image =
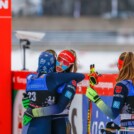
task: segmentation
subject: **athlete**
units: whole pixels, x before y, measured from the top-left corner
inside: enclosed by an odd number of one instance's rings
[[[52,54],[48,52],[44,52],[40,55],[39,60],[37,74],[30,74],[27,78],[27,82],[26,91],[29,96],[30,100],[30,106],[29,106],[24,114],[23,121],[23,125],[24,125],[22,134],[44,134],[44,132],[47,134],[51,134],[51,124],[52,118],[49,114],[44,117],[33,118],[32,110],[35,108],[40,107],[46,107],[46,108],[55,104],[56,102],[56,97],[58,90],[57,92],[58,87],[62,85],[71,81],[71,80],[75,80],[76,82],[80,82],[83,78],[84,80],[84,75],[79,73],[80,74],[72,73],[53,73],[55,69],[55,56]],[[49,109],[46,113],[46,114],[49,113]]]
[[[92,102],[96,103],[97,107],[108,116],[112,119],[115,119],[119,114],[120,116],[121,127],[126,127],[126,129],[129,129],[129,127],[134,127],[134,89],[134,56],[133,52],[123,52],[120,56],[118,62],[118,66],[119,72],[116,85],[115,84],[113,99],[111,108],[108,107],[98,95],[93,89],[93,88],[88,87],[87,90],[86,95]],[[107,125],[111,124],[111,127],[116,125],[110,123]],[[120,127],[117,129],[120,130]],[[132,129],[130,130],[132,131]],[[114,127],[113,128],[114,130]],[[133,132],[134,134],[134,131]],[[129,133],[130,134],[131,132]]]
[[[60,90],[58,91],[61,91],[57,94],[58,96],[57,109],[59,110],[57,114],[58,115],[53,115],[52,124],[52,134],[71,134],[71,123],[69,121],[69,109],[72,101],[76,92],[76,89],[77,83],[73,80],[68,83],[64,84],[63,86],[59,88]],[[60,52],[57,58],[56,67],[56,72],[66,73],[71,72],[76,72],[77,70],[77,59],[76,52],[73,50],[64,50]],[[63,67],[66,66],[68,67]],[[56,114],[55,112],[54,114]],[[63,88],[64,87],[66,88]]]
[[[27,93],[23,93],[22,104],[25,109],[27,109],[29,106],[30,102],[29,95]],[[54,55],[55,57],[56,58],[57,58],[57,54],[55,50],[52,49],[48,49],[43,52],[47,52]],[[55,72],[56,71],[56,67],[53,71]]]
[[[76,81],[73,80],[68,83],[65,84],[58,88],[56,98],[57,98],[57,102],[56,105],[48,106],[50,107],[41,108],[37,108],[32,110],[34,117],[38,117],[50,115],[57,114],[59,115],[55,115],[53,116],[52,125],[52,134],[70,134],[70,124],[68,118],[68,111],[72,100],[75,94],[76,86]],[[77,70],[76,54],[75,51],[71,50],[62,50],[58,56],[56,64],[56,71],[58,72],[62,72],[66,73],[71,71],[76,72]],[[61,114],[58,114],[59,112]]]

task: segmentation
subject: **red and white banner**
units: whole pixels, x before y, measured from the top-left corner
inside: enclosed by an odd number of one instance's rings
[[[99,77],[99,81],[98,85],[97,85],[94,87],[98,94],[103,96],[107,95],[105,96],[112,96],[113,94],[113,92],[114,86],[116,82],[117,74],[103,74]],[[25,90],[26,84],[26,76],[31,73],[27,71],[15,71],[17,72],[12,72],[13,82],[13,89],[20,90],[18,89],[22,89]],[[78,82],[77,89],[77,94],[85,94],[87,86],[89,85],[88,75],[86,73],[85,75],[85,79],[79,83]]]
[[[11,98],[11,0],[0,0],[0,62],[1,60],[0,65],[0,105],[1,109],[0,110],[0,133],[3,134],[11,134]]]
[[[94,86],[94,88],[97,92],[99,95],[106,96],[112,96],[113,94],[113,92],[114,86],[116,82],[117,74],[103,74],[99,77],[98,81],[100,82],[98,84]],[[89,81],[88,76],[89,75],[85,74],[85,79],[79,83],[78,84],[77,89],[77,93],[80,94],[85,94],[87,86],[89,85]]]

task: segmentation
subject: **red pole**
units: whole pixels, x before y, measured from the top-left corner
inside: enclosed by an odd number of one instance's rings
[[[9,0],[0,0],[0,134],[11,134],[11,117],[12,113],[11,104],[12,100],[11,99],[11,1]]]

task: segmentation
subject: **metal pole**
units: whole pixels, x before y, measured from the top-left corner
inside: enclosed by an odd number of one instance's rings
[[[24,44],[23,47],[23,69],[21,70],[26,70],[26,66],[25,68],[26,63],[25,65],[26,59],[26,48]]]
[[[27,70],[26,67],[26,49],[29,49],[30,47],[30,41],[26,39],[21,39],[20,42],[21,46],[22,44],[23,50],[23,66],[22,70]]]

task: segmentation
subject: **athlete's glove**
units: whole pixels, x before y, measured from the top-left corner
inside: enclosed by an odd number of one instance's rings
[[[23,121],[23,125],[26,125],[33,119],[32,108],[28,108],[26,111],[25,113],[24,111]]]
[[[97,103],[100,99],[100,98],[95,90],[90,87],[88,87],[87,86],[86,95],[92,102]]]
[[[92,64],[90,66],[90,72],[88,76],[89,76],[89,83],[90,87],[94,87],[93,86],[98,84],[98,79],[99,75],[98,74],[95,70],[95,66],[96,65]]]
[[[112,122],[108,122],[106,125],[106,128],[115,129],[119,130],[120,128],[116,123]]]
[[[116,132],[111,132],[114,130],[119,130],[120,128],[118,125],[113,122],[109,122],[106,124],[106,128],[103,129],[102,127],[101,132],[104,133],[105,132],[107,134],[116,134]]]
[[[27,109],[29,107],[30,101],[29,97],[27,93],[23,93],[22,104],[25,109]]]

